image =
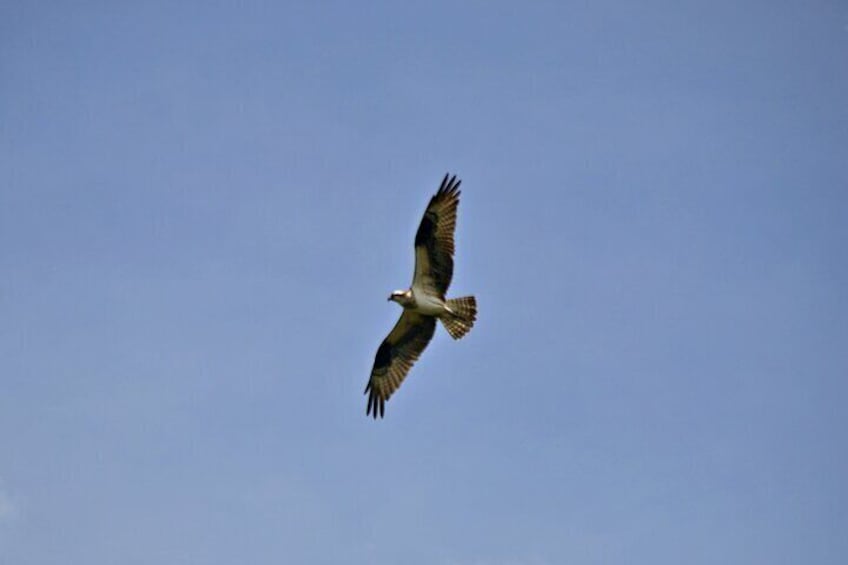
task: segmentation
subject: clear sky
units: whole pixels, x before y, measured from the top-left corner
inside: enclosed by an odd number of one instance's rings
[[[249,2],[3,2],[0,8],[0,564],[37,565],[300,563],[481,565],[616,564],[845,564],[848,556],[848,6],[843,1],[323,3]],[[366,419],[364,389],[377,347],[401,312],[386,296],[411,282],[413,237],[425,205],[448,170],[463,178],[453,295],[477,294],[481,315],[469,336],[456,343],[441,329],[380,420]]]

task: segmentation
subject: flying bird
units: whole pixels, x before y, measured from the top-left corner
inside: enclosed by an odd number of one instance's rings
[[[400,385],[433,336],[439,319],[453,339],[458,340],[468,333],[476,320],[477,308],[475,296],[447,299],[446,294],[453,275],[454,236],[461,181],[454,176],[445,175],[437,193],[431,198],[415,236],[415,267],[411,288],[392,292],[388,299],[402,305],[403,311],[398,321],[378,349],[365,393],[369,394],[366,415],[384,417],[385,404]]]

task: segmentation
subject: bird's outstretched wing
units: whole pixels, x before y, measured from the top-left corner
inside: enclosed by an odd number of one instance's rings
[[[436,321],[434,317],[424,316],[405,309],[399,320],[380,346],[376,354],[375,361],[365,393],[369,395],[366,415],[384,417],[385,403],[402,382],[413,365],[432,338],[435,330]]]
[[[454,176],[445,175],[438,191],[431,199],[416,234],[415,241],[415,269],[412,287],[417,288],[425,288],[444,298],[453,276],[454,234],[460,193],[459,188],[461,181]]]

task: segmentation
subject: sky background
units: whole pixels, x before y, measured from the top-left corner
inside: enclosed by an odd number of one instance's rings
[[[452,565],[845,563],[848,556],[848,5],[842,1],[719,1],[707,2],[436,2],[424,4],[329,2],[3,2],[0,6],[0,564],[73,564],[392,563]],[[377,347],[400,313],[387,294],[411,282],[413,236],[427,202],[448,170],[463,178],[453,295],[477,294],[481,314],[470,336],[455,344],[442,328],[387,408],[384,421],[366,419],[364,390]]]

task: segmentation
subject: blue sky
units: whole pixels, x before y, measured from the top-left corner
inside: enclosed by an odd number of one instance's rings
[[[848,292],[848,7],[842,2],[598,2],[514,3],[156,3],[2,3],[0,23],[0,563],[45,564],[401,563],[452,565],[537,565],[561,563],[844,563],[848,555],[848,415]],[[463,178],[453,295],[476,294],[481,314],[470,336],[455,344],[441,328],[380,421],[366,419],[363,391],[377,347],[400,313],[385,297],[411,280],[413,235],[426,203],[447,170]]]

